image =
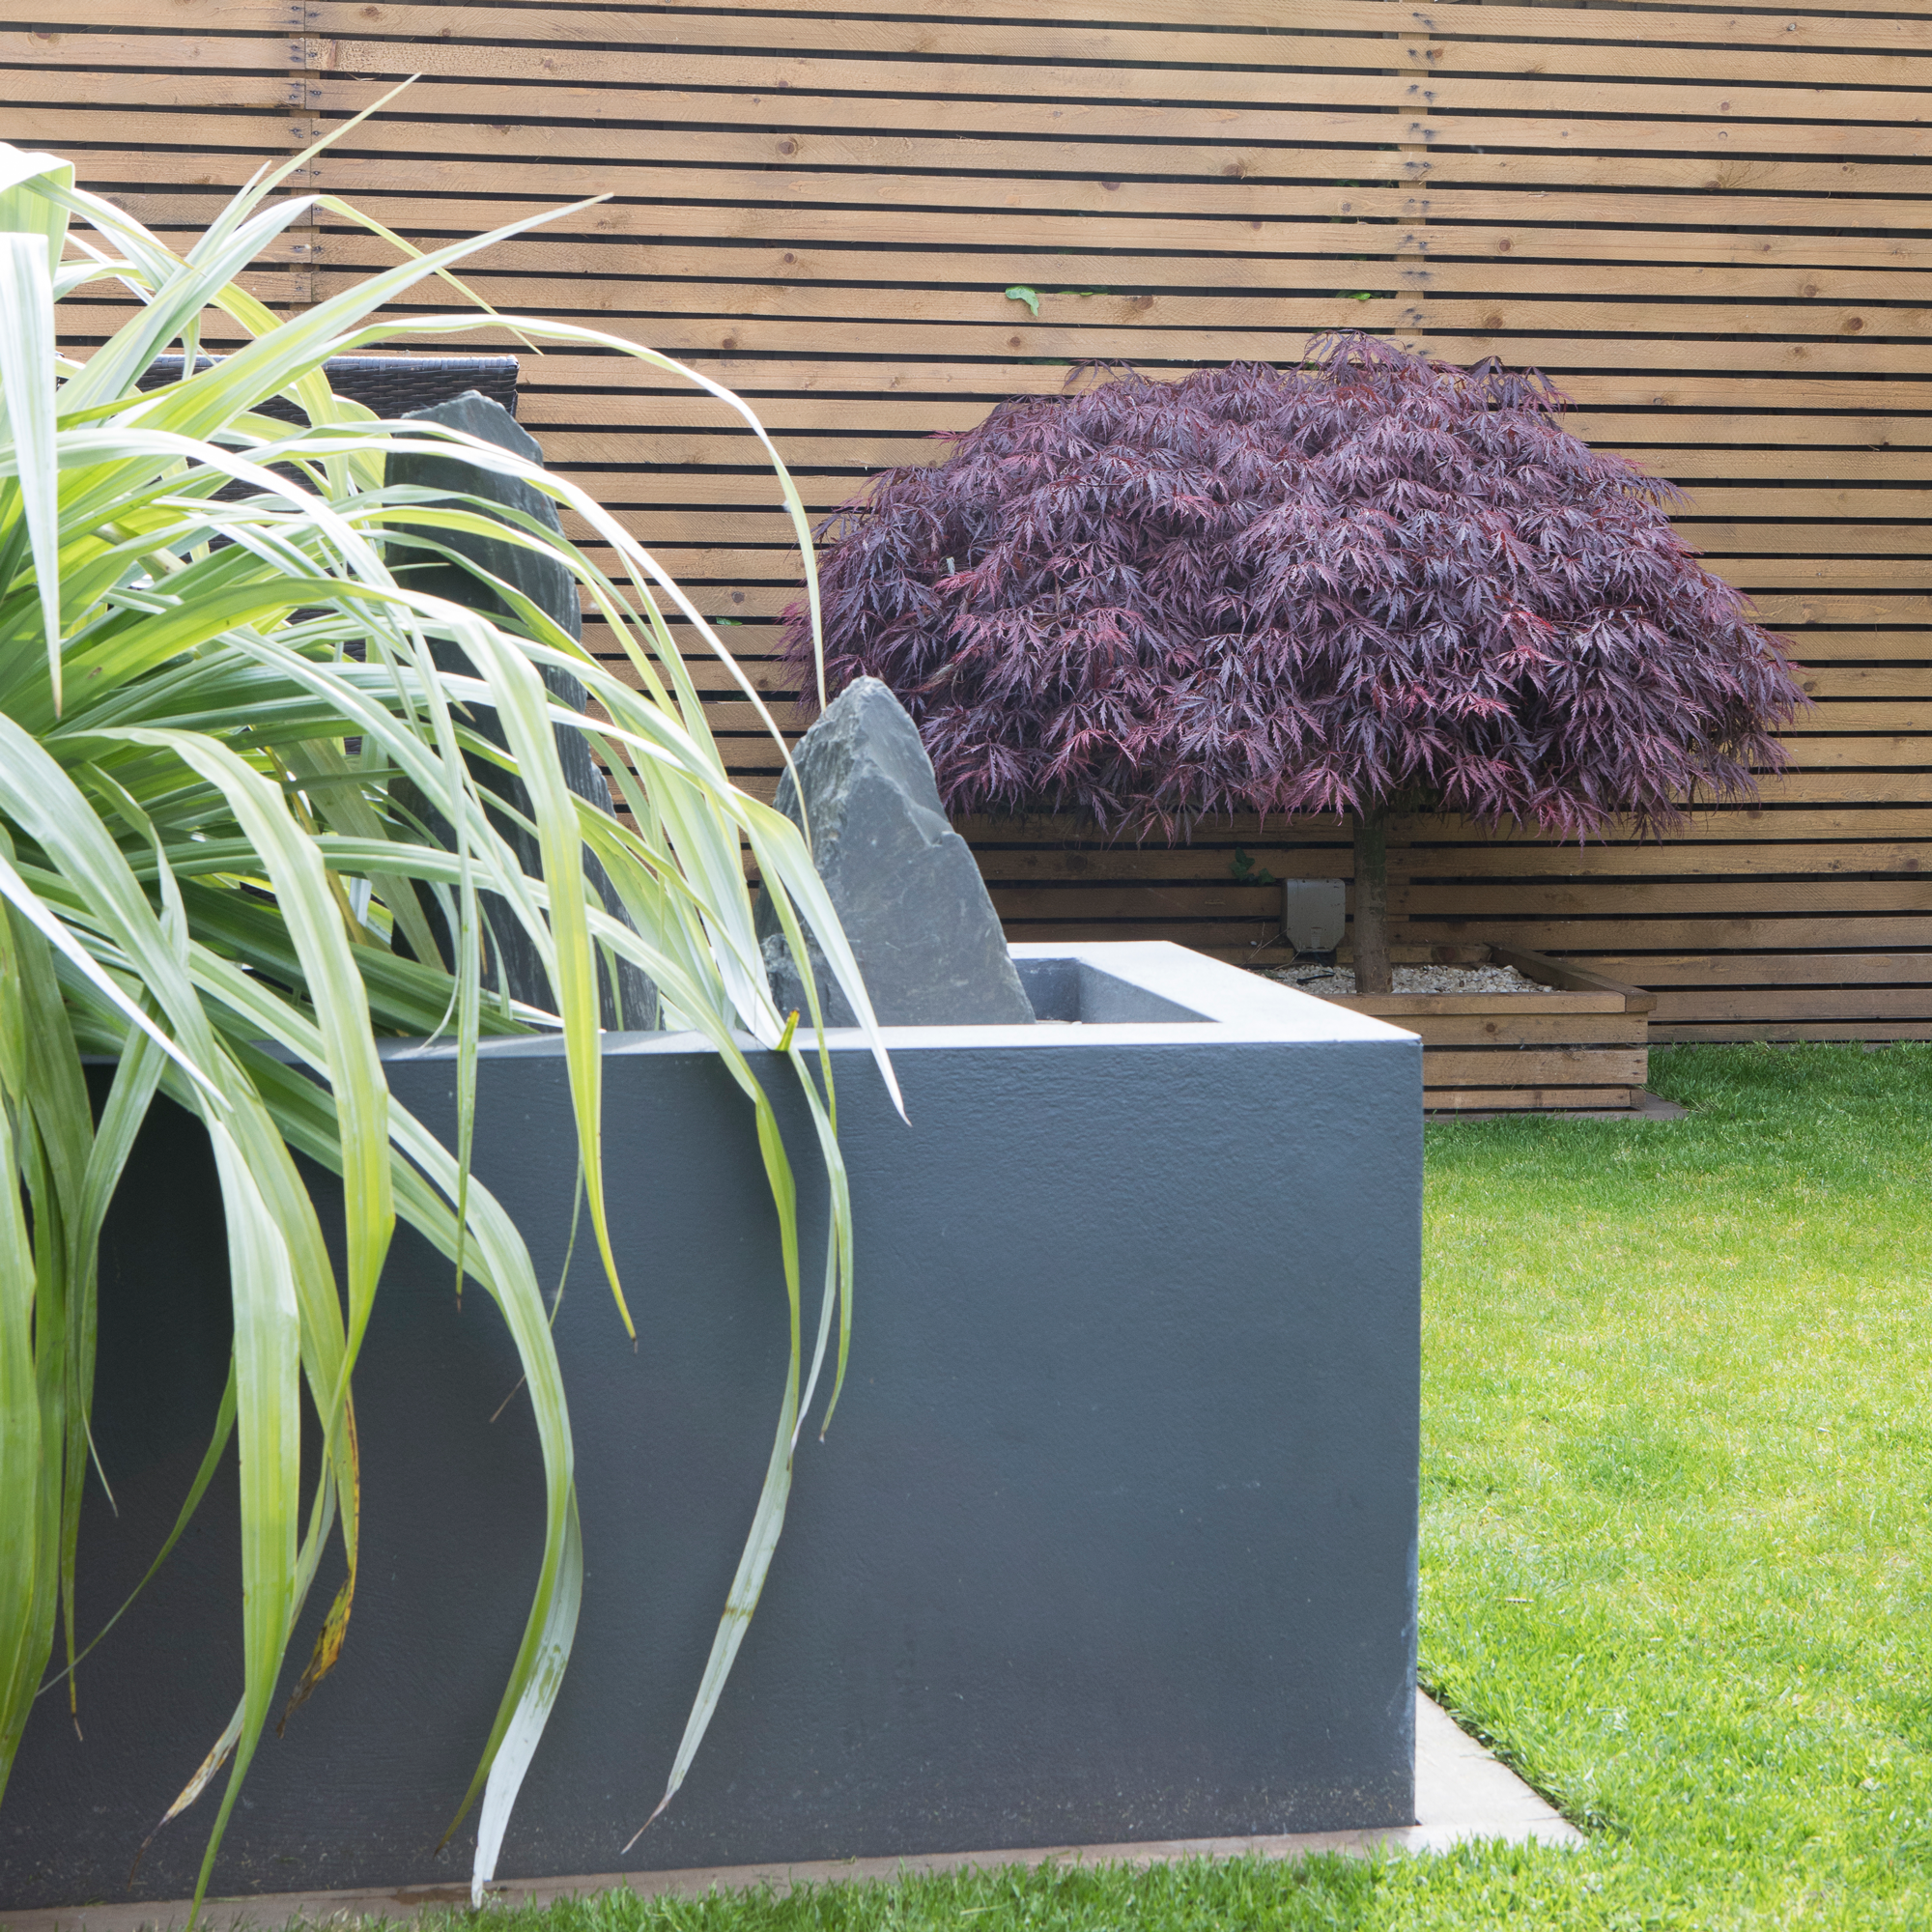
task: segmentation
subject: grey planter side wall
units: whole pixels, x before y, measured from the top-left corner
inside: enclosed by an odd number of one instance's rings
[[[1413,1037],[1164,946],[1016,949],[1042,1016],[1077,1004],[1087,1025],[896,1031],[891,1043],[913,1124],[900,1123],[849,1035],[834,1047],[862,1247],[851,1379],[827,1442],[806,1435],[785,1539],[715,1725],[683,1794],[625,1861],[618,1851],[659,1795],[756,1491],[781,1393],[786,1321],[748,1112],[709,1056],[679,1036],[639,1037],[607,1058],[606,1155],[616,1242],[642,1346],[630,1349],[582,1238],[555,1324],[577,1433],[587,1575],[576,1657],[503,1849],[505,1874],[546,1874],[1401,1823],[1410,1818],[1418,1389],[1420,1048]],[[445,1264],[401,1235],[356,1384],[365,1471],[364,1577],[339,1669],[258,1757],[216,1876],[221,1891],[462,1881],[470,1841],[430,1858],[485,1733],[519,1633],[541,1537],[535,1440],[517,1373],[499,1320],[473,1285],[457,1310]],[[37,1713],[0,1817],[0,1905],[124,1898],[128,1858],[222,1724],[241,1682],[230,1473],[158,1582],[81,1672],[83,1744],[51,1695]],[[178,1407],[187,1386],[212,1415],[226,1354],[218,1219],[205,1153],[185,1131],[145,1147],[104,1279],[99,1434],[124,1514],[89,1510],[84,1627],[96,1626],[153,1553],[204,1446]],[[563,1265],[575,1155],[561,1059],[521,1046],[492,1054],[483,1072],[476,1165],[526,1229],[547,1287]],[[191,1813],[155,1840],[132,1896],[176,1897],[190,1888],[207,1822]],[[404,1101],[447,1130],[454,1084],[446,1056],[391,1059]],[[298,1669],[335,1579],[326,1573],[293,1655]],[[823,1227],[813,1211],[804,1249],[812,1294]],[[785,1104],[793,1151],[810,1144],[800,1109]]]

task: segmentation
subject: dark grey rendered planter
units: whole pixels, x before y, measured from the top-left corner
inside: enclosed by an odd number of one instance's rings
[[[1080,1026],[895,1030],[889,1037],[913,1124],[898,1122],[853,1035],[834,1036],[862,1255],[851,1380],[829,1440],[803,1444],[789,1525],[734,1676],[686,1790],[626,1860],[619,1850],[659,1795],[755,1494],[781,1393],[785,1332],[773,1226],[744,1103],[690,1036],[627,1036],[607,1059],[606,1154],[616,1243],[642,1343],[631,1350],[583,1239],[555,1322],[577,1435],[587,1575],[575,1660],[503,1847],[504,1875],[539,1875],[1403,1824],[1411,1820],[1417,1467],[1421,1049],[1415,1037],[1164,944],[1018,948],[1037,1006]],[[405,1234],[386,1276],[356,1386],[365,1471],[364,1574],[343,1662],[281,1739],[266,1738],[217,1867],[217,1892],[464,1882],[469,1842],[431,1859],[486,1731],[524,1617],[541,1538],[538,1464],[526,1401],[508,1398],[518,1375],[500,1321],[480,1291],[456,1303],[445,1264]],[[161,1577],[80,1673],[82,1743],[55,1691],[39,1706],[0,1817],[0,1905],[125,1899],[130,1856],[222,1725],[241,1682],[232,1469]],[[83,1628],[98,1627],[157,1547],[199,1459],[225,1370],[226,1291],[214,1180],[197,1135],[177,1116],[150,1130],[107,1241],[97,1430],[122,1514],[89,1505]],[[492,1051],[482,1072],[475,1162],[523,1225],[547,1283],[563,1264],[575,1158],[562,1059],[545,1042]],[[213,1800],[155,1840],[131,1895],[176,1897],[190,1889]],[[454,1114],[447,1056],[396,1056],[395,1091],[443,1131]],[[292,1656],[298,1668],[336,1579],[325,1573]]]

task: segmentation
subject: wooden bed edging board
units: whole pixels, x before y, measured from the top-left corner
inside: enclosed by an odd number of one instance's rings
[[[1521,949],[1497,946],[1485,949],[1489,963],[1507,966],[1551,989],[1546,993],[1388,994],[1342,998],[1333,1003],[1414,1031],[1424,1041],[1424,1107],[1427,1112],[1628,1110],[1647,1082],[1649,1016],[1657,1005],[1656,995],[1598,973]]]

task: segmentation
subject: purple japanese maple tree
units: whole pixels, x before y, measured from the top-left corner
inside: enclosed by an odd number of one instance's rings
[[[1077,810],[1110,833],[1185,837],[1196,819],[1227,813],[1349,812],[1355,826],[1354,961],[1362,991],[1387,990],[1386,818],[1399,804],[1583,837],[1618,817],[1663,830],[1692,802],[1752,795],[1754,770],[1783,766],[1773,727],[1805,703],[1776,639],[1748,621],[1743,597],[1701,566],[1663,513],[1676,489],[1585,444],[1562,426],[1563,399],[1540,376],[1454,367],[1364,336],[1321,341],[1299,369],[1242,363],[1163,383],[1125,373],[1075,396],[1019,398],[997,407],[940,465],[891,469],[837,517],[821,567],[828,680],[834,690],[862,672],[884,679],[917,720],[951,811]],[[786,638],[795,662],[810,661],[810,624],[794,610]]]

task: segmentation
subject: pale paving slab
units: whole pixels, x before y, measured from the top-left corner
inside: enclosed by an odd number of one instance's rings
[[[504,1882],[490,1887],[492,1900],[514,1907],[628,1887],[640,1896],[700,1896],[712,1889],[769,1886],[781,1894],[796,1886],[1058,1862],[1146,1865],[1198,1858],[1296,1858],[1318,1853],[1435,1852],[1475,1839],[1578,1845],[1584,1835],[1419,1690],[1416,1719],[1416,1822],[1413,1826],[1342,1832],[949,1853],[912,1857],[630,1873]],[[201,1922],[210,1932],[276,1931],[296,1918],[319,1926],[363,1919],[405,1919],[429,1907],[468,1906],[469,1887],[455,1884],[445,1887],[274,1894],[207,1901]],[[3,1932],[180,1932],[189,1917],[185,1902],[92,1905],[0,1914]]]
[[[1474,1838],[1580,1846],[1585,1835],[1424,1694],[1417,1692],[1415,1767],[1417,1824],[1406,1832],[1385,1834],[1411,1850],[1438,1851]]]

